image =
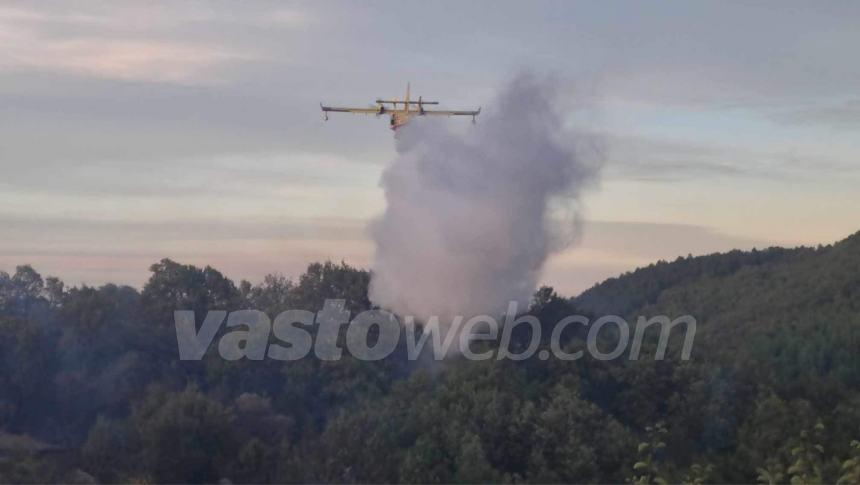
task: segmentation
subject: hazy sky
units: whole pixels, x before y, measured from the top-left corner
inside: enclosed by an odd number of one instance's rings
[[[260,280],[267,271],[296,276],[310,262],[329,258],[367,267],[374,253],[364,227],[384,206],[378,177],[395,152],[385,118],[338,116],[324,124],[317,102],[364,106],[381,96],[401,96],[408,80],[414,92],[453,108],[485,106],[512,75],[525,69],[557,76],[572,107],[568,124],[599,136],[607,160],[600,185],[585,195],[585,233],[580,243],[551,260],[544,281],[571,295],[604,278],[659,259],[755,246],[831,243],[860,229],[860,92],[860,2],[638,2],[469,2],[206,2],[0,3],[0,271],[25,262],[74,284],[144,283],[149,265],[163,257],[217,267],[234,279]]]

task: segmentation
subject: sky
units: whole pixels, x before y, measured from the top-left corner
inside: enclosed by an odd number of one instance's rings
[[[518,72],[529,71],[559,79],[571,130],[593,134],[605,161],[601,179],[581,200],[583,222],[580,240],[548,261],[542,280],[564,294],[575,294],[604,279],[659,260],[740,248],[829,244],[860,230],[860,121],[859,2],[333,2],[0,2],[0,271],[23,263],[73,284],[125,283],[140,287],[148,277],[148,266],[164,257],[198,265],[212,265],[235,280],[260,281],[267,272],[297,277],[310,262],[330,259],[368,268],[374,256],[366,225],[385,208],[378,177],[396,155],[386,118],[337,116],[324,123],[318,104],[366,106],[379,97],[401,96],[409,80],[414,94],[441,101],[444,108],[492,110],[492,97]]]

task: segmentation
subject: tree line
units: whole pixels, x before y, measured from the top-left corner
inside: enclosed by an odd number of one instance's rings
[[[543,288],[536,293],[529,311],[545,323],[570,315],[618,314],[633,322],[637,316],[693,314],[700,323],[691,360],[677,359],[680,342],[672,341],[666,359],[480,361],[458,359],[409,361],[402,346],[386,359],[370,363],[346,356],[338,361],[223,361],[213,349],[200,361],[178,360],[173,314],[176,309],[194,310],[201,320],[208,310],[258,309],[272,315],[291,308],[319,309],[326,298],[344,299],[353,314],[373,307],[366,296],[370,273],[343,263],[314,263],[295,281],[273,273],[257,284],[232,281],[212,267],[199,268],[165,259],[151,266],[151,276],[142,289],[116,285],[66,287],[58,278],[44,278],[28,265],[0,275],[0,481],[5,482],[303,482],[445,482],[819,483],[860,482],[860,313],[860,234],[832,246],[728,253],[659,263],[612,279],[573,299]],[[567,351],[583,347],[585,336],[574,331],[564,340]]]

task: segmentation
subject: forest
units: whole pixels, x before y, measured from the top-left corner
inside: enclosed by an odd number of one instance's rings
[[[119,285],[69,287],[25,264],[0,276],[0,483],[230,482],[447,483],[508,482],[567,483],[860,483],[860,232],[834,245],[731,252],[659,262],[604,282],[572,298],[545,287],[536,292],[528,312],[550,323],[568,315],[618,315],[634,322],[637,316],[693,314],[699,326],[690,360],[680,360],[674,340],[665,359],[470,361],[453,356],[441,362],[409,361],[400,349],[381,361],[303,359],[295,361],[224,361],[213,348],[199,361],[179,360],[173,311],[194,310],[200,321],[208,310],[260,309],[270,316],[294,307],[317,311],[327,298],[344,299],[353,314],[372,307],[367,295],[370,272],[344,263],[314,263],[296,280],[273,273],[258,283],[232,281],[215,268],[191,266],[166,259],[151,265],[149,281],[140,289]],[[571,333],[563,344],[570,349],[582,345],[582,335]]]

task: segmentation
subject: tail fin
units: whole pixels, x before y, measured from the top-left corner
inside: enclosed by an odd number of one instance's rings
[[[405,101],[405,109],[408,114],[410,102],[409,104],[410,98],[410,82],[407,82],[406,94]]]

